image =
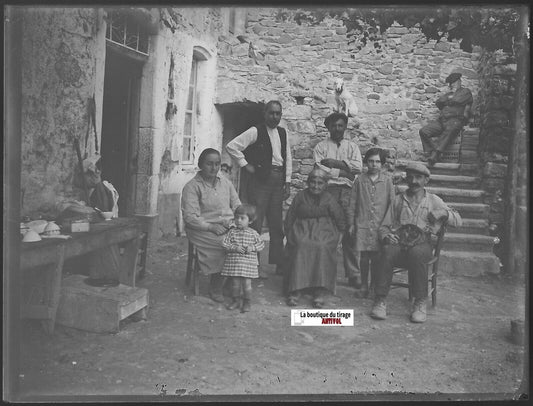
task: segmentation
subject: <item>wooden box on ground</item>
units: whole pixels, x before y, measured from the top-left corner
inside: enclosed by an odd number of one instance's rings
[[[148,290],[143,288],[136,288],[121,284],[115,287],[96,287],[88,285],[83,281],[88,277],[81,275],[70,275],[62,280],[60,299],[56,318],[56,322],[62,325],[92,332],[119,332],[119,321],[137,312],[140,318],[145,318],[149,299]]]

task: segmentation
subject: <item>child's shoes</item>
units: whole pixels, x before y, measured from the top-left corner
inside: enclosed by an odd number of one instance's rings
[[[241,313],[248,312],[251,310],[251,306],[250,301],[249,299],[244,299],[243,302],[241,309]]]
[[[240,300],[238,298],[234,298],[232,302],[226,306],[228,310],[233,310],[238,308],[239,306],[240,308]]]

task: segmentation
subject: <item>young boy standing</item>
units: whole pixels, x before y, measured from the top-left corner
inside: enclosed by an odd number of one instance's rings
[[[354,236],[356,251],[360,252],[360,262],[362,286],[361,291],[355,293],[364,297],[368,296],[368,281],[369,267],[372,274],[378,262],[380,247],[378,236],[378,230],[388,209],[395,197],[395,189],[391,177],[382,170],[382,166],[385,162],[386,157],[379,148],[370,148],[365,155],[363,161],[367,168],[366,173],[361,174],[354,182],[352,189],[348,214],[349,233]]]

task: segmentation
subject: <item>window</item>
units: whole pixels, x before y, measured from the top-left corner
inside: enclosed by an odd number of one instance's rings
[[[193,157],[194,140],[195,132],[195,125],[197,117],[197,94],[198,72],[198,66],[199,62],[198,58],[194,55],[192,62],[191,72],[188,91],[187,102],[185,112],[185,118],[183,136],[183,148],[182,157],[183,163],[192,163]]]
[[[129,17],[116,12],[110,14],[107,26],[106,39],[111,42],[137,52],[144,55],[148,55],[148,34],[146,31],[140,24]]]

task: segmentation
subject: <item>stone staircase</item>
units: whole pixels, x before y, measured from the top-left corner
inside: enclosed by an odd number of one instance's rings
[[[448,205],[459,212],[463,220],[463,225],[459,228],[448,227],[439,265],[441,271],[451,275],[479,276],[485,274],[495,274],[500,272],[500,262],[493,252],[494,238],[489,235],[489,205],[484,203],[485,193],[480,187],[481,182],[477,151],[479,136],[479,128],[465,128],[458,150],[457,157],[443,160],[431,168],[431,176],[427,189],[441,197]],[[397,170],[404,170],[408,162],[399,159],[396,166]],[[407,185],[399,184],[399,190],[405,190]]]

